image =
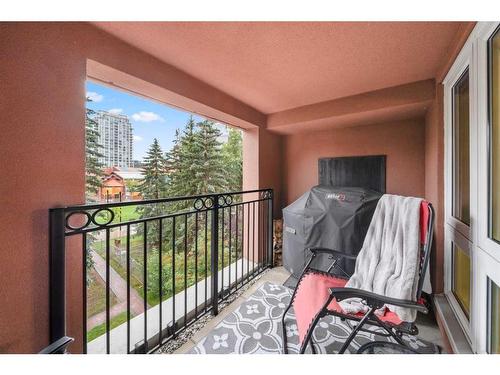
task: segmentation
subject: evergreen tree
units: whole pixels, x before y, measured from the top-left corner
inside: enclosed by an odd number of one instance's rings
[[[99,135],[97,122],[94,119],[95,111],[86,107],[85,132],[86,157],[85,172],[85,193],[87,201],[96,201],[99,188],[101,184],[103,172],[103,166],[99,159],[103,156],[101,153],[102,145],[98,144]],[[93,268],[94,264],[91,252],[91,249],[96,240],[93,233],[89,233],[87,236],[86,263],[87,267],[87,283],[90,283],[89,271]],[[86,102],[92,102],[88,97]]]
[[[142,170],[144,177],[138,187],[139,192],[141,193],[144,199],[158,199],[164,197],[166,193],[167,184],[166,177],[166,161],[160,146],[158,140],[155,138],[147,153],[147,154],[143,161],[143,166]]]
[[[226,179],[225,190],[231,192],[242,190],[242,180],[243,176],[242,169],[243,165],[242,150],[242,134],[241,130],[229,128],[228,131],[228,140],[222,147],[222,156]]]
[[[226,185],[226,180],[227,172],[225,168],[222,156],[220,138],[222,134],[212,121],[205,120],[197,124],[198,130],[196,133],[196,149],[197,153],[196,158],[196,172],[192,181],[196,186],[196,192],[199,194],[207,194],[219,192],[223,192]]]
[[[103,166],[99,159],[103,156],[101,153],[102,145],[98,144],[99,135],[97,122],[93,119],[96,112],[87,107],[86,112],[85,130],[86,150],[86,168],[85,172],[86,180],[86,197],[87,201],[96,201],[98,190],[101,185],[103,170]],[[91,100],[87,98],[89,103]]]
[[[169,181],[168,192],[170,196],[187,196],[199,194],[196,188],[195,180],[199,169],[199,150],[196,141],[197,136],[196,131],[196,124],[191,116],[181,134],[177,133],[174,142],[174,146],[171,151],[167,154],[167,164],[169,171]]]
[[[138,186],[138,190],[141,194],[144,200],[165,198],[167,191],[166,161],[161,148],[157,139],[155,138],[147,153],[143,161],[143,166],[142,170],[144,177]],[[138,205],[136,211],[144,218],[158,216],[165,212],[165,204]],[[155,220],[148,223],[148,237],[156,244],[155,240],[158,236],[158,224]],[[137,229],[137,234],[143,234],[143,226],[139,225]]]

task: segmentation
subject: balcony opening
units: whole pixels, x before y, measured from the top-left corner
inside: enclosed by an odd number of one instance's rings
[[[78,209],[67,208],[66,217],[66,230],[83,236],[84,265],[84,351],[90,353],[113,353],[146,352],[161,345],[204,314],[218,308],[213,304],[212,291],[216,287],[219,292],[216,303],[247,282],[269,262],[264,248],[269,242],[269,201],[273,198],[265,192],[242,192],[243,171],[242,130],[93,81],[87,80],[86,85],[86,206]]]

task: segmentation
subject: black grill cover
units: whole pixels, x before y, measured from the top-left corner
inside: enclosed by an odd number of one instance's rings
[[[298,278],[311,254],[306,249],[310,247],[324,247],[334,249],[348,254],[357,255],[361,248],[377,203],[382,194],[372,190],[358,187],[334,187],[322,185],[317,185],[283,210],[284,223],[283,228],[283,266]],[[325,270],[332,261],[326,256],[320,256],[314,265],[317,268]],[[338,264],[350,274],[354,271],[354,261],[342,259]],[[342,275],[339,271],[335,269],[335,274]]]

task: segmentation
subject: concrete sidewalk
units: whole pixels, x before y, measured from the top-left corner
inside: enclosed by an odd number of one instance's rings
[[[127,283],[110,265],[110,289],[116,296],[119,302],[110,308],[110,312],[111,318],[126,310],[127,292]],[[130,289],[130,306],[132,315],[138,315],[144,312],[144,300],[132,286]],[[106,279],[106,261],[95,251],[91,250],[91,255],[94,262],[94,268],[104,282]],[[105,311],[88,318],[87,324],[88,330],[106,321],[106,312]]]

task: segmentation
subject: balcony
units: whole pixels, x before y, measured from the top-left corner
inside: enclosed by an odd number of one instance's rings
[[[55,341],[66,335],[66,315],[75,314],[75,308],[66,299],[69,287],[65,275],[66,253],[79,251],[82,255],[82,310],[81,333],[84,353],[146,353],[154,351],[177,336],[207,314],[217,315],[220,305],[273,264],[272,243],[272,189],[149,200],[83,205],[51,209],[51,337]],[[122,211],[131,209],[138,214],[133,218],[122,216]],[[100,284],[104,298],[96,298]],[[105,304],[96,311],[98,303]]]
[[[2,306],[6,306],[0,322],[0,351],[8,353],[36,353],[53,343],[51,350],[60,351],[67,345],[70,353],[135,353],[228,351],[242,353],[279,350],[271,344],[260,347],[253,342],[238,350],[224,338],[223,329],[247,303],[266,293],[290,293],[286,286],[290,275],[273,262],[273,221],[282,218],[282,210],[319,182],[318,162],[324,158],[386,156],[385,185],[388,194],[421,197],[432,203],[436,211],[430,267],[432,288],[430,320],[419,320],[420,340],[441,346],[447,352],[495,352],[498,345],[497,303],[500,263],[498,242],[488,234],[489,218],[500,224],[490,208],[489,182],[498,180],[499,172],[490,168],[496,155],[488,155],[492,104],[490,63],[498,64],[496,23],[454,22],[287,22],[283,23],[71,22],[73,23],[0,22],[2,52],[9,58],[0,61],[5,93],[0,154],[2,165],[2,196],[17,199],[4,199],[0,223]],[[97,82],[241,129],[243,136],[243,191],[145,201],[82,204],[85,200],[85,80]],[[464,197],[459,202],[472,218],[467,225],[454,217],[451,209],[457,175]],[[328,343],[339,322],[326,322],[317,333]],[[469,151],[457,165],[455,146]],[[296,347],[294,328],[289,328],[291,351]],[[339,347],[325,345],[320,352],[336,352]],[[456,127],[462,136],[459,145],[453,144]],[[458,117],[453,100],[459,100],[463,105]],[[461,82],[460,95],[454,95],[455,82]],[[132,219],[123,213],[131,211],[141,213]],[[477,120],[477,128],[468,124],[469,117]],[[349,351],[355,351],[362,343],[357,341]]]

